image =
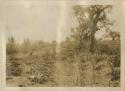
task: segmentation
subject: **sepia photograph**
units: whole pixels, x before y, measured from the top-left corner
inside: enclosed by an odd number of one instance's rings
[[[119,23],[117,15],[118,15],[118,11],[117,7],[109,4],[105,5],[101,4],[93,5],[61,5],[56,4],[52,5],[50,4],[34,5],[22,4],[24,5],[11,5],[7,7],[7,11],[6,36],[6,86],[9,87],[119,87],[121,86],[120,82],[121,76],[120,77],[121,71],[121,39],[120,32],[118,24]]]

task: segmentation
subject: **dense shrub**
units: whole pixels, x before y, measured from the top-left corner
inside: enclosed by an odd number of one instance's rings
[[[120,55],[120,41],[114,41],[108,40],[106,41],[98,41],[97,44],[97,51],[102,54],[113,55]]]
[[[82,53],[84,54],[80,54],[79,57],[78,55],[76,61],[79,61],[79,69],[80,73],[79,73],[80,75],[80,79],[79,77],[81,85],[79,86],[107,86],[111,85],[109,83],[112,78],[112,66],[110,64],[110,57],[107,55],[90,54],[88,54]]]
[[[16,42],[14,38],[12,36],[10,39],[9,37],[6,47],[7,45],[6,49],[7,47],[6,51],[8,55],[11,55],[16,53],[19,52],[19,47],[18,49],[19,45],[17,44],[16,43]]]
[[[19,60],[13,57],[9,57],[11,58],[7,59],[7,65],[6,63],[7,67],[7,75],[10,76],[21,76],[22,72],[21,65],[19,61],[17,61]]]
[[[32,83],[37,84],[43,84],[53,81],[53,71],[54,61],[50,60],[47,58],[46,59],[44,55],[44,57],[40,56],[36,57],[32,57],[31,59],[32,61],[29,61],[27,67],[28,65],[30,67],[30,71],[28,77],[31,81]],[[29,58],[27,59],[29,60]],[[31,64],[29,63],[31,62]]]

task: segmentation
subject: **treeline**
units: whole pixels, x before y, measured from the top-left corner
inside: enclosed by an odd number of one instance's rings
[[[53,50],[54,53],[55,49],[56,44],[57,46],[56,41],[52,41],[51,43],[42,41],[37,41],[33,42],[28,39],[25,39],[23,43],[18,43],[14,37],[10,37],[9,39],[8,37],[7,46],[7,50],[6,51],[8,55],[11,55],[17,53],[22,53],[32,55],[35,51],[39,52],[37,51],[44,50],[49,51],[49,49],[48,48],[54,49]]]

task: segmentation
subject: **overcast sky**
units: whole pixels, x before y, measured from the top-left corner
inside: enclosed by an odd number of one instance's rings
[[[44,40],[49,41],[56,40],[58,41],[63,40],[68,36],[70,35],[70,28],[75,26],[76,24],[72,17],[73,17],[72,14],[71,5],[61,4],[52,4],[42,3],[39,5],[37,1],[36,4],[33,4],[28,1],[29,2],[23,2],[25,3],[20,2],[12,4],[9,4],[7,8],[7,13],[6,18],[7,16],[6,22],[7,34],[7,38],[11,36],[15,37],[17,41],[21,42],[25,39],[38,40]],[[115,7],[113,10],[113,15],[117,15],[116,11],[118,12]],[[97,33],[99,37],[102,33]]]

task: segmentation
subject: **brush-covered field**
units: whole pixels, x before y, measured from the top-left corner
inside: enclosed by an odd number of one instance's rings
[[[7,69],[7,79],[6,77],[7,82],[7,86],[18,86],[22,87],[33,86],[80,86],[84,87],[89,86],[108,86],[106,87],[113,86],[120,86],[120,56],[118,56],[118,52],[112,49],[110,49],[110,45],[108,50],[105,50],[106,53],[100,54],[102,53],[94,53],[94,54],[86,52],[82,52],[78,54],[74,54],[73,50],[71,50],[68,48],[66,48],[62,45],[60,49],[57,50],[55,46],[54,48],[51,43],[47,45],[38,50],[36,49],[40,47],[35,47],[32,53],[30,52],[26,52],[21,49],[20,52],[16,53],[12,55],[7,55],[7,59],[6,63]],[[116,41],[117,46],[114,47],[118,48],[119,46]],[[44,44],[45,43],[40,43],[39,46]],[[107,54],[112,54],[110,55]]]

